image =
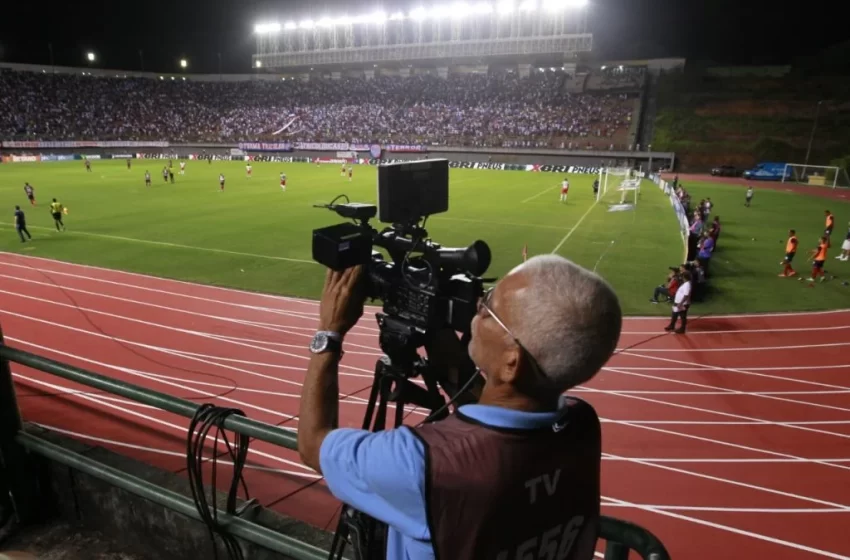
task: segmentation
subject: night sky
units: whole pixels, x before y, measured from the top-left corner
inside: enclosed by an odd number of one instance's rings
[[[48,43],[52,43],[56,65],[85,66],[84,54],[88,49],[98,53],[97,67],[139,70],[142,63],[138,50],[142,51],[145,71],[177,72],[180,57],[189,59],[191,72],[218,72],[218,52],[224,73],[248,73],[256,43],[252,32],[255,22],[270,19],[281,21],[332,14],[354,14],[381,8],[389,12],[395,9],[408,9],[431,2],[391,0],[382,3],[360,2],[261,0],[148,0],[139,3],[102,0],[83,3],[67,2],[5,2],[0,24],[0,61],[49,64]],[[594,55],[599,59],[620,59],[668,57],[708,60],[721,64],[785,64],[800,55],[814,55],[825,47],[850,39],[848,25],[833,25],[827,10],[796,4],[793,13],[776,2],[755,2],[744,0],[710,0],[702,3],[689,0],[590,0],[590,29],[594,34]]]

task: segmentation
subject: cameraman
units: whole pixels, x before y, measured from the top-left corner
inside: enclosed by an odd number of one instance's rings
[[[444,420],[415,428],[405,426],[376,433],[338,427],[338,376],[339,345],[318,353],[314,342],[300,404],[298,447],[303,462],[323,474],[332,493],[343,502],[389,525],[387,559],[412,559],[450,558],[456,560],[546,555],[573,560],[592,560],[598,532],[599,502],[600,428],[596,413],[584,402],[561,396],[567,390],[590,380],[612,355],[620,336],[622,317],[619,302],[612,289],[601,278],[563,258],[549,255],[534,257],[514,269],[483,297],[472,323],[468,356],[485,378],[478,403],[466,405]],[[320,308],[320,330],[336,332],[340,341],[363,314],[362,268],[328,272]],[[455,332],[443,332],[439,347],[428,348],[432,363],[443,360],[449,382],[455,382],[465,354]]]

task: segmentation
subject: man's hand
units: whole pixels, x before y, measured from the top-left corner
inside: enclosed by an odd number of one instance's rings
[[[365,299],[365,290],[363,274],[363,266],[359,265],[340,272],[328,269],[320,306],[320,315],[319,330],[333,331],[344,335],[354,326],[363,314]]]

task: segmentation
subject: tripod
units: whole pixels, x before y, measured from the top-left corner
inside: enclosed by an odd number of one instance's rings
[[[374,380],[367,405],[362,429],[377,432],[386,429],[388,402],[395,402],[394,428],[402,425],[405,405],[414,404],[430,411],[429,419],[433,421],[448,416],[448,409],[435,381],[428,375],[422,375],[427,388],[412,383],[410,379],[427,371],[427,361],[415,352],[421,344],[421,332],[402,320],[378,314],[378,322],[381,330],[380,345],[386,354],[376,361]],[[354,560],[384,560],[386,556],[386,525],[344,504],[330,551],[329,560],[341,560],[346,545],[351,544],[354,554]]]

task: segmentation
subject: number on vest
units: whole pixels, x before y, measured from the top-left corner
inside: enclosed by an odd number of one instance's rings
[[[574,516],[566,525],[560,524],[546,531],[542,535],[531,538],[519,544],[512,555],[512,550],[503,550],[497,555],[496,560],[566,560],[573,548],[575,542],[584,524],[584,516]]]

